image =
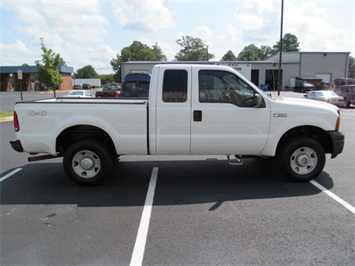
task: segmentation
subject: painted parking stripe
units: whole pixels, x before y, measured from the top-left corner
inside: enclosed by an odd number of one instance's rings
[[[140,223],[136,240],[132,256],[130,265],[142,265],[144,253],[147,237],[149,226],[151,213],[152,209],[155,190],[158,172],[158,167],[154,167],[152,171],[151,177],[147,194],[146,199],[144,206]]]
[[[311,180],[310,183],[317,187],[319,189],[323,192],[325,193],[333,199],[342,205],[349,210],[354,214],[355,214],[355,207],[354,207],[342,199],[337,196],[321,185],[315,181],[313,180]]]
[[[22,168],[18,168],[12,171],[6,175],[0,178],[0,182],[4,181],[5,180],[18,172],[22,170]]]

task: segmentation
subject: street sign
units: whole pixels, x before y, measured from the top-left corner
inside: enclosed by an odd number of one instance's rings
[[[17,75],[19,80],[22,80],[23,79],[22,70],[17,70]]]

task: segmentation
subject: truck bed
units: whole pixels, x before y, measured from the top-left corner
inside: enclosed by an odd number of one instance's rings
[[[79,128],[83,126],[95,128],[99,128],[107,133],[112,139],[116,150],[123,154],[147,154],[148,150],[147,143],[147,128],[148,119],[147,112],[148,100],[116,99],[108,99],[82,98],[78,99],[64,98],[58,98],[56,99],[49,99],[27,102],[20,102],[16,103],[16,111],[21,126],[18,136],[22,141],[24,151],[31,153],[35,153],[44,152],[55,156],[58,152],[55,143],[57,138],[66,130],[70,130],[70,128]]]

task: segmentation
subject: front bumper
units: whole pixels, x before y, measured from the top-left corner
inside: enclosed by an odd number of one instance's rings
[[[331,158],[334,158],[343,151],[344,146],[345,142],[345,137],[343,133],[339,131],[330,131],[332,132],[328,132],[328,134],[331,140],[332,148],[332,154]]]
[[[14,141],[10,141],[10,143],[13,149],[18,152],[24,152],[24,150],[20,141],[21,140],[16,140]]]

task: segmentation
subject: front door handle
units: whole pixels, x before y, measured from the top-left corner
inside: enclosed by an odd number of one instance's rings
[[[194,122],[198,122],[202,121],[202,111],[200,110],[194,110],[193,113],[193,120]]]

